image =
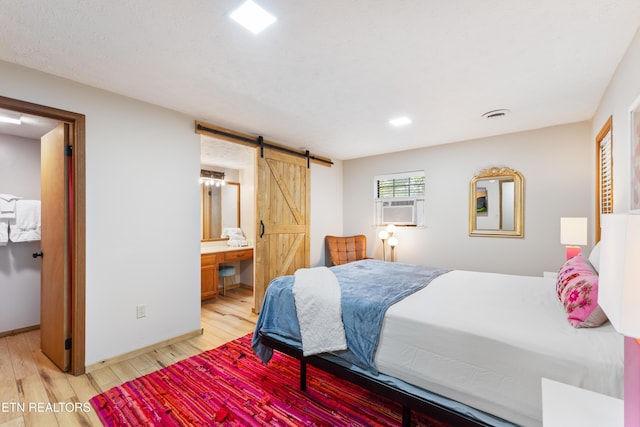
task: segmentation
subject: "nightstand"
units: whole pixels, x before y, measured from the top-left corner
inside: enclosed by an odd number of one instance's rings
[[[624,427],[624,405],[622,400],[548,379],[542,377],[542,395],[543,427]]]

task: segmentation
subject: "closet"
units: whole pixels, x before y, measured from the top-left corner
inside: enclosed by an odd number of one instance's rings
[[[35,200],[41,199],[41,225],[40,241],[28,242],[7,242],[0,250],[0,334],[11,334],[39,327],[41,350],[58,367],[75,375],[84,374],[85,366],[85,141],[85,116],[73,112],[0,96],[0,110],[13,120],[0,120],[0,135],[5,135],[3,147],[0,151],[0,193]],[[15,137],[24,142],[30,139],[31,154],[27,156],[29,166],[22,164],[22,146],[15,145]],[[24,314],[23,318],[11,317],[17,310]],[[16,226],[21,233],[26,229]],[[24,280],[29,285],[20,286]],[[40,154],[34,154],[39,148]]]
[[[40,260],[32,258],[32,254],[40,251],[40,241],[26,241],[14,242],[9,239],[9,217],[13,218],[15,224],[15,214],[9,215],[6,207],[5,214],[0,213],[0,225],[3,229],[0,239],[0,335],[5,335],[26,330],[37,328],[40,322]],[[40,136],[37,129],[27,129],[28,125],[23,124],[1,123],[0,128],[0,195],[20,197],[21,203],[29,200],[40,201]],[[14,210],[17,203],[14,198],[11,202]],[[0,109],[0,116],[4,113]]]

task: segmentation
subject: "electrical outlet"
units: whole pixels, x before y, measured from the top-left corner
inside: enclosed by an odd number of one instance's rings
[[[146,317],[146,305],[142,304],[136,306],[136,315],[138,319]]]

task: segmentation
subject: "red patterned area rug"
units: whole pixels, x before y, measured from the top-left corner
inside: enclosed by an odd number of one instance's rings
[[[93,397],[90,401],[104,425],[109,426],[356,426],[401,426],[401,407],[397,404],[313,367],[308,367],[307,392],[299,391],[299,363],[294,359],[276,352],[269,365],[264,365],[251,350],[251,333],[241,338],[126,383]],[[448,427],[446,424],[415,412],[412,415],[412,425],[421,426]]]

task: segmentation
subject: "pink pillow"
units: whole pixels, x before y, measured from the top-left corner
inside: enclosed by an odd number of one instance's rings
[[[598,327],[608,320],[606,315],[598,305],[597,301],[598,295],[598,276],[584,260],[582,254],[578,255],[566,261],[560,270],[558,274],[556,289],[558,297],[563,305],[568,316],[568,320],[575,328],[594,327]]]

